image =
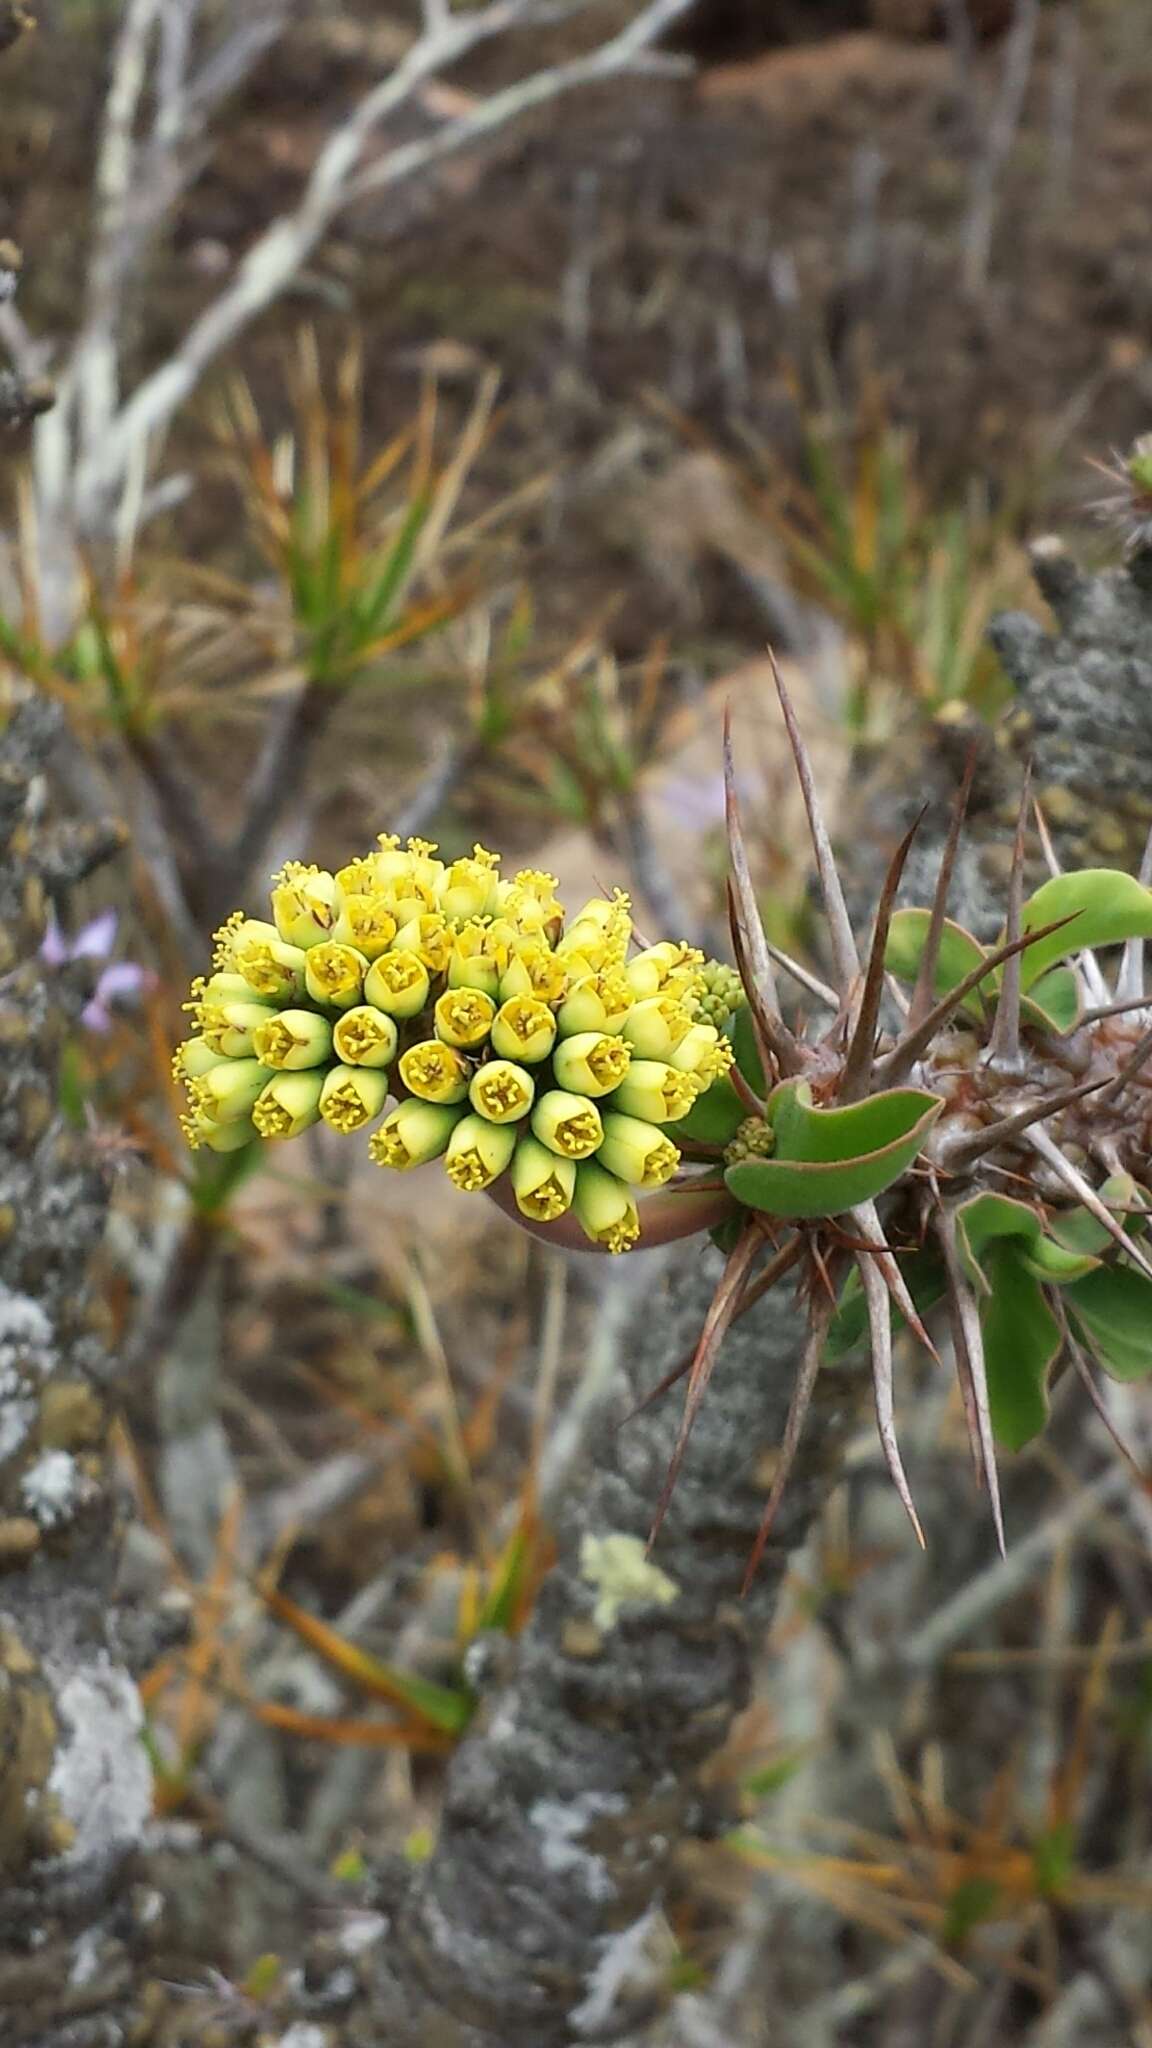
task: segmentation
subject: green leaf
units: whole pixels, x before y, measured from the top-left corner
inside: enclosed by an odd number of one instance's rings
[[[920,1089],[889,1090],[844,1108],[814,1109],[807,1083],[790,1081],[773,1091],[768,1111],[776,1133],[778,1155],[771,1160],[742,1162],[727,1169],[725,1183],[745,1205],[783,1217],[801,1218],[833,1215],[874,1197],[896,1180],[912,1163],[942,1106],[942,1099]]]
[[[988,1245],[984,1268],[991,1291],[981,1305],[981,1323],[991,1419],[996,1440],[1010,1450],[1019,1450],[1044,1428],[1048,1413],[1047,1378],[1062,1341],[1059,1326],[1046,1302],[1040,1282],[1026,1269],[1015,1244],[1010,1240]]]
[[[986,1191],[958,1205],[955,1213],[960,1256],[968,1276],[979,1294],[986,1295],[991,1287],[985,1267],[985,1255],[989,1246],[1002,1239],[1023,1239],[1029,1248],[1038,1241],[1042,1232],[1042,1219],[1028,1203]]]
[[[1074,1029],[1079,1021],[1082,1008],[1080,980],[1074,969],[1058,966],[1041,975],[1022,1002],[1021,1011],[1023,1020],[1063,1035]]]
[[[836,1312],[828,1329],[823,1356],[826,1364],[837,1364],[867,1339],[869,1329],[867,1306],[858,1266],[853,1265],[840,1294]],[[899,1257],[900,1270],[916,1308],[922,1316],[943,1297],[946,1287],[946,1274],[941,1262],[929,1252],[915,1252]],[[905,1327],[903,1315],[889,1299],[891,1326],[894,1334]]]
[[[1078,1207],[1054,1215],[1048,1225],[1048,1235],[1069,1251],[1085,1255],[1102,1253],[1114,1240],[1103,1224],[1086,1208]],[[1114,1212],[1125,1230],[1132,1234],[1144,1228],[1142,1217],[1121,1214],[1137,1205],[1144,1207],[1148,1199],[1131,1175],[1121,1173],[1109,1177],[1097,1190],[1102,1203]]]
[[[1070,1248],[1051,1236],[1042,1235],[1023,1257],[1024,1266],[1039,1279],[1048,1284],[1064,1286],[1093,1270],[1101,1264],[1099,1258],[1090,1253]]]
[[[668,1134],[675,1143],[681,1138],[698,1140],[703,1143],[727,1144],[750,1113],[727,1077],[722,1074],[696,1100],[686,1116],[673,1125],[667,1127]]]
[[[885,966],[901,980],[915,982],[930,927],[931,913],[926,908],[899,909],[892,917],[885,952]],[[935,995],[943,996],[962,981],[985,958],[985,950],[971,934],[952,920],[944,920],[934,986]],[[975,1006],[979,999],[973,991],[969,1006]]]
[[[735,1014],[727,1035],[732,1043],[736,1064],[741,1074],[756,1094],[762,1098],[767,1094],[765,1077],[754,1028],[751,1010],[747,1003],[741,1003]]]
[[[1152,891],[1121,870],[1087,869],[1051,878],[1023,905],[1022,931],[1032,930],[1064,917],[1075,917],[1066,929],[1051,933],[1022,954],[1022,987],[1030,990],[1050,966],[1073,952],[1101,945],[1118,944],[1130,938],[1152,936]]]
[[[1066,1287],[1064,1298],[1080,1331],[1088,1338],[1105,1372],[1119,1380],[1140,1380],[1152,1373],[1152,1283],[1129,1266],[1102,1266]]]

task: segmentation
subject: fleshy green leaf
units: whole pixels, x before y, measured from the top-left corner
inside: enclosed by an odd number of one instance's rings
[[[1022,987],[1030,990],[1049,968],[1070,953],[1101,945],[1119,944],[1130,938],[1152,936],[1152,891],[1121,870],[1087,869],[1051,878],[1023,905],[1021,930],[1025,932],[1069,916],[1075,920],[1061,931],[1053,932],[1022,954]]]
[[[768,1107],[778,1143],[775,1159],[742,1162],[727,1169],[725,1181],[737,1199],[756,1209],[784,1217],[804,1218],[837,1214],[884,1191],[913,1162],[942,1105],[942,1099],[920,1089],[889,1090],[844,1108],[813,1108],[807,1083],[788,1081],[774,1091]]]
[[[1040,1238],[1043,1226],[1039,1214],[1028,1203],[986,1191],[959,1205],[956,1211],[958,1245],[962,1262],[979,1295],[988,1295],[991,1285],[987,1262],[988,1247],[1006,1239],[1020,1239],[1030,1250]]]
[[[1060,1286],[1065,1286],[1098,1267],[1101,1261],[1092,1254],[1070,1248],[1050,1236],[1042,1235],[1023,1257],[1024,1266],[1044,1283]]]
[[[1047,971],[1033,984],[1028,995],[1022,999],[1022,1019],[1063,1035],[1074,1029],[1080,1018],[1082,1007],[1080,980],[1075,970],[1059,965]]]
[[[1017,1243],[1008,1239],[988,1243],[983,1266],[991,1289],[981,1306],[981,1324],[991,1419],[996,1440],[1010,1450],[1019,1450],[1044,1428],[1048,1412],[1047,1377],[1061,1343],[1060,1328],[1048,1306],[1038,1279],[1025,1268]]]
[[[923,907],[898,910],[891,919],[885,954],[885,966],[900,979],[914,983],[929,931],[931,912]],[[969,932],[951,920],[944,919],[935,978],[934,994],[944,996],[980,964],[986,951]],[[969,1004],[976,1006],[978,999],[974,991]]]
[[[1152,1284],[1141,1274],[1127,1266],[1101,1266],[1066,1288],[1064,1297],[1076,1324],[1088,1338],[1104,1370],[1119,1380],[1138,1380],[1152,1374]]]

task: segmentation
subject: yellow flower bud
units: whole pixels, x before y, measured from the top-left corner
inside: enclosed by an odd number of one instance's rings
[[[558,1026],[561,1036],[566,1037],[587,1031],[595,1031],[615,1036],[621,1035],[626,1016],[634,1000],[623,971],[617,967],[607,967],[602,972],[588,974],[575,982],[561,1004],[558,1014]]]
[[[173,1075],[179,1080],[188,1081],[201,1077],[218,1063],[219,1056],[203,1037],[192,1037],[178,1045],[173,1055],[172,1064]]]
[[[520,1137],[511,1163],[511,1181],[517,1205],[523,1215],[535,1221],[552,1221],[565,1213],[571,1204],[575,1190],[577,1167],[573,1160],[558,1156],[526,1133]]]
[[[318,1120],[321,1095],[325,1077],[317,1071],[281,1073],[272,1078],[252,1109],[252,1121],[261,1137],[274,1140],[297,1136]]]
[[[397,923],[382,892],[345,892],[332,936],[334,940],[354,948],[370,963],[386,951],[396,936]]]
[[[394,943],[394,950],[412,952],[421,960],[430,976],[444,972],[451,954],[453,941],[452,930],[439,912],[429,911],[414,916],[399,924]]]
[[[694,1024],[669,1056],[669,1063],[694,1077],[703,1089],[727,1071],[733,1062],[734,1054],[730,1043],[713,1026],[706,1024]]]
[[[628,1011],[622,1029],[622,1036],[640,1058],[648,1060],[667,1060],[692,1027],[691,1015],[681,1002],[665,994],[660,994],[637,1002]]]
[[[560,1090],[552,1090],[543,1095],[535,1106],[532,1116],[532,1131],[541,1144],[561,1158],[582,1161],[596,1151],[603,1138],[602,1121],[593,1101],[580,1095]]]
[[[566,966],[542,939],[523,938],[515,947],[501,975],[499,993],[502,1000],[517,996],[533,996],[544,1003],[552,1003],[564,996],[569,984],[569,975]]]
[[[492,1023],[491,1040],[493,1049],[499,1056],[534,1065],[547,1058],[555,1042],[557,1027],[556,1020],[547,1004],[532,996],[521,995],[511,997],[503,1002]]]
[[[271,901],[277,932],[281,938],[290,944],[307,949],[329,938],[338,915],[341,891],[335,877],[325,871],[296,862],[288,862],[280,872],[271,893]]]
[[[434,1010],[434,1025],[436,1036],[448,1044],[463,1050],[476,1050],[487,1040],[496,1014],[496,1003],[481,990],[470,988],[447,989],[437,1000]]]
[[[385,1106],[389,1085],[387,1073],[362,1067],[339,1065],[331,1068],[325,1076],[319,1098],[319,1113],[333,1129],[345,1134],[353,1132],[377,1117]]]
[[[459,1052],[437,1040],[427,1040],[410,1047],[399,1059],[399,1074],[404,1084],[412,1094],[427,1102],[444,1105],[462,1102],[467,1094],[471,1068]]]
[[[646,1188],[662,1185],[674,1175],[680,1162],[680,1153],[659,1128],[628,1115],[606,1111],[603,1115],[604,1140],[596,1157],[599,1164],[629,1185]]]
[[[228,1153],[239,1150],[257,1138],[258,1134],[249,1116],[221,1123],[194,1111],[181,1116],[180,1123],[190,1148],[194,1150],[204,1145],[218,1153]]]
[[[451,864],[443,878],[439,891],[439,906],[445,917],[454,922],[463,922],[472,918],[485,916],[495,908],[498,888],[498,857],[477,844],[470,858],[462,858]]]
[[[612,899],[598,898],[590,899],[580,910],[568,926],[562,939],[557,941],[557,950],[566,953],[571,951],[580,952],[595,947],[595,965],[623,964],[632,930],[629,898],[623,891],[616,891]]]
[[[406,843],[406,854],[408,862],[408,872],[417,889],[430,902],[434,902],[442,884],[445,871],[445,864],[434,857],[437,851],[436,843],[411,836]]]
[[[227,1001],[253,1001],[253,991],[242,975],[229,971],[215,973],[206,980],[202,977],[196,977],[191,984],[189,999],[182,1007],[191,1014],[196,1028],[202,1028],[205,1014]]]
[[[685,987],[698,976],[703,963],[703,954],[681,942],[666,941],[641,951],[628,961],[624,971],[637,1001],[656,995],[667,985],[671,977],[676,976],[680,985]]]
[[[687,1114],[699,1091],[694,1077],[680,1072],[666,1062],[634,1059],[627,1077],[611,1099],[611,1109],[653,1124],[673,1123]]]
[[[369,964],[365,956],[349,945],[329,940],[310,949],[306,956],[305,977],[307,992],[314,1002],[339,1009],[347,1009],[361,1003],[364,981]]]
[[[430,979],[427,967],[415,951],[397,950],[386,953],[373,963],[365,977],[364,992],[366,1003],[392,1017],[406,1019],[416,1016],[423,1008],[430,992]]]
[[[495,998],[499,988],[501,974],[500,963],[488,942],[488,927],[477,922],[469,922],[456,931],[447,965],[448,985],[454,988],[477,988]]]
[[[508,1167],[519,1136],[514,1126],[496,1124],[480,1115],[472,1114],[464,1117],[453,1130],[444,1157],[445,1172],[452,1184],[463,1191],[480,1191],[491,1185]]]
[[[355,859],[336,872],[336,880],[345,899],[351,896],[375,896],[383,886],[383,879],[380,872],[378,855],[371,854]]]
[[[555,1077],[559,1087],[580,1095],[598,1097],[608,1094],[619,1086],[629,1071],[631,1056],[630,1048],[621,1038],[594,1032],[586,1032],[561,1040],[556,1046],[553,1063]]]
[[[542,871],[524,870],[518,872],[513,881],[502,886],[498,899],[501,913],[518,932],[525,935],[542,935],[551,939],[558,935],[562,927],[564,914],[562,905],[556,896],[557,877]]]
[[[270,1068],[255,1058],[223,1059],[189,1084],[189,1094],[194,1106],[201,1114],[218,1122],[229,1122],[239,1118],[246,1118],[271,1075]]]
[[[587,1161],[578,1167],[574,1203],[576,1214],[588,1238],[613,1253],[628,1251],[640,1236],[640,1223],[635,1203],[627,1185],[594,1161]]]
[[[249,1000],[228,999],[216,1003],[206,1002],[202,1005],[201,1026],[203,1038],[219,1057],[236,1059],[249,1055],[254,1051],[254,1034],[274,1013],[265,1005],[255,1000],[249,991]]]
[[[387,1117],[369,1141],[369,1154],[376,1164],[398,1170],[406,1170],[434,1159],[444,1152],[452,1132],[465,1113],[460,1107],[439,1105],[413,1099],[404,1101]]]
[[[313,1011],[289,1008],[274,1015],[254,1033],[254,1050],[265,1065],[278,1071],[293,1071],[312,1068],[327,1063],[332,1047],[332,1025]]]
[[[398,1032],[393,1019],[385,1013],[368,1005],[359,1005],[345,1012],[334,1024],[332,1040],[334,1053],[343,1064],[373,1069],[387,1068],[395,1057],[398,1045]]]
[[[298,997],[303,989],[306,954],[303,949],[281,940],[273,927],[251,920],[240,927],[233,940],[232,955],[235,967],[255,995],[272,1001],[287,1001]]]
[[[535,1088],[531,1075],[523,1068],[508,1060],[492,1060],[481,1066],[473,1075],[469,1090],[469,1097],[475,1112],[496,1125],[511,1124],[526,1116],[533,1103]]]

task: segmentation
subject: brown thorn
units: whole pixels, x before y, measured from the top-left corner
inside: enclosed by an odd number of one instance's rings
[[[1064,1157],[1048,1132],[1034,1128],[1025,1133],[1025,1142],[1038,1153],[1090,1213],[1102,1224],[1119,1247],[1146,1277],[1152,1280],[1152,1265],[1139,1247],[1117,1222],[1091,1185]]]
[[[859,1256],[856,1261],[866,1299],[872,1355],[872,1367],[877,1423],[886,1466],[921,1548],[926,1548],[924,1533],[912,1497],[899,1451],[894,1418],[892,1342],[888,1290],[874,1260]]]
[[[692,1361],[682,1420],[646,1547],[650,1553],[667,1512],[683,1460],[692,1428],[712,1374],[723,1337],[733,1318],[750,1264],[762,1244],[761,1233],[747,1224],[728,1258],[710,1305]]]
[[[741,1590],[742,1598],[748,1594],[767,1545],[776,1516],[795,1462],[803,1427],[820,1368],[823,1345],[831,1315],[829,1309],[821,1312],[814,1322],[800,1363],[789,1406],[771,1487],[757,1535],[747,1564]]]
[[[969,750],[953,813],[937,879],[926,943],[920,961],[909,1012],[909,1024],[912,1029],[921,1024],[931,1008],[935,991],[935,978],[950,888],[964,823],[968,808],[978,755],[978,745],[974,741]]]
[[[773,649],[769,645],[768,654],[808,819],[841,997],[847,993],[855,976],[860,973],[860,962],[830,841],[817,794],[811,761],[796,719],[793,706]]]
[[[765,1072],[766,1085],[771,1085],[772,1069],[791,1075],[801,1070],[796,1042],[782,1021],[775,1018],[761,1001],[747,949],[745,930],[733,881],[730,876],[725,884],[729,926],[736,966],[747,999],[757,1045]]]
[[[749,960],[760,1002],[777,1020],[780,1016],[780,1008],[772,962],[764,941],[763,928],[748,861],[737,794],[731,732],[731,703],[725,703],[722,742],[726,827],[733,887],[747,936]]]
[[[1080,1084],[1006,1117],[959,1142],[948,1153],[946,1164],[952,1172],[972,1164],[1012,1136],[1019,1135],[1036,1123],[1087,1096],[1115,1086],[1115,1082],[1104,1079]],[[1108,1100],[1107,1096],[1101,1093],[1101,1101]]]
[[[876,913],[869,959],[854,1030],[844,1063],[836,1098],[842,1104],[854,1103],[867,1093],[871,1078],[880,1008],[884,988],[885,956],[890,922],[900,881],[910,850],[928,809],[924,805],[896,849],[888,868]]]
[[[957,1340],[957,1364],[963,1354],[973,1404],[979,1454],[978,1468],[987,1489],[999,1551],[1004,1556],[1006,1546],[995,1444],[991,1421],[985,1356],[978,1304],[966,1281],[957,1247],[955,1219],[947,1210],[941,1209],[938,1232],[949,1280],[949,1305]]]
[[[1143,1468],[1131,1446],[1126,1442],[1109,1412],[1100,1390],[1091,1372],[1087,1358],[1072,1329],[1065,1305],[1058,1290],[1053,1290],[1053,1303],[1067,1349],[1075,1371],[1080,1379],[1099,1418],[1109,1435],[1116,1449],[1145,1493],[1152,1492],[1152,1476]]]
[[[1022,983],[1022,962],[1018,951],[1005,962],[990,1045],[991,1058],[1002,1065],[1014,1065],[1019,1062]],[[1031,764],[1027,763],[1025,769],[1013,847],[1012,863],[1009,878],[1005,938],[1010,943],[1019,938],[1021,930],[1026,823],[1031,784]]]

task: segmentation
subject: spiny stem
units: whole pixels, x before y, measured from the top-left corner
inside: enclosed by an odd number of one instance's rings
[[[989,953],[938,1002],[917,1027],[909,1031],[875,1066],[874,1080],[883,1086],[895,1086],[908,1072],[922,1052],[926,1050],[966,999],[996,968],[1045,937],[1071,923],[1081,913],[1077,911],[1024,934],[1011,943],[1005,943]]]
[[[805,806],[815,855],[822,898],[828,921],[831,945],[841,997],[846,996],[860,970],[860,963],[849,917],[818,795],[811,763],[780,668],[773,650],[769,647],[768,654]]]

